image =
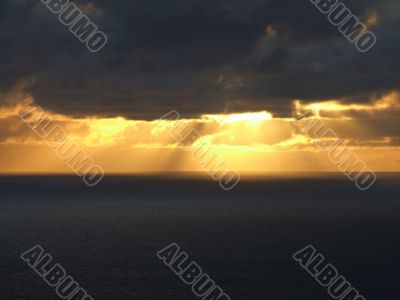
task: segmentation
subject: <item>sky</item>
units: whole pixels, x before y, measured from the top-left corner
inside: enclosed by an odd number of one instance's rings
[[[296,116],[307,111],[312,112],[312,118],[321,118],[328,129],[332,129],[341,141],[374,171],[400,171],[400,88],[400,71],[398,30],[400,23],[400,5],[397,0],[363,1],[348,0],[344,2],[354,15],[358,16],[377,37],[377,44],[367,53],[360,53],[314,5],[305,0],[238,0],[220,1],[186,0],[108,1],[102,0],[74,1],[108,37],[108,44],[99,53],[92,53],[38,0],[1,0],[0,5],[0,173],[41,173],[70,171],[46,142],[21,120],[21,115],[39,106],[46,114],[45,119],[58,125],[108,172],[123,173],[169,171],[199,171],[203,169],[193,160],[189,151],[170,134],[170,128],[178,123],[195,130],[202,135],[193,143],[206,142],[235,169],[245,172],[310,171],[337,171],[337,167],[316,144],[317,137],[309,137],[296,126]],[[159,120],[173,109],[179,113],[179,120]]]

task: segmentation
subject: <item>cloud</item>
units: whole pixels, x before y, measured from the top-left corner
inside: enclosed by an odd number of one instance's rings
[[[311,112],[305,115],[307,119],[317,117],[324,121],[327,127],[333,130],[350,145],[363,145],[370,146],[377,143],[381,146],[388,146],[397,145],[400,135],[400,130],[397,125],[400,117],[400,93],[392,92],[364,104],[356,103],[347,103],[336,100],[322,101],[311,103],[304,103],[300,100],[294,100],[292,104],[293,110],[292,117],[280,117],[266,111],[229,114],[204,114],[197,117],[189,118],[180,117],[176,120],[157,119],[148,121],[144,120],[128,119],[121,116],[106,118],[101,116],[79,117],[73,117],[44,109],[37,105],[34,98],[29,94],[22,92],[25,84],[19,84],[8,94],[3,96],[3,100],[7,105],[0,106],[0,143],[7,144],[15,144],[44,143],[41,137],[36,135],[22,120],[37,127],[40,122],[50,132],[52,126],[59,126],[63,128],[68,136],[82,144],[89,147],[106,146],[115,146],[128,148],[137,147],[179,147],[179,143],[171,134],[171,129],[175,126],[182,128],[187,132],[194,129],[200,133],[197,143],[203,139],[214,145],[236,146],[256,149],[259,145],[268,147],[272,150],[281,150],[283,145],[287,146],[284,150],[290,150],[296,146],[304,146],[305,138],[299,138],[303,133],[299,132],[294,124],[296,116]],[[309,146],[312,141],[306,142]]]
[[[14,88],[12,92],[3,96],[2,101],[6,104],[0,107],[0,172],[66,172],[47,143],[60,143],[61,136],[66,136],[92,155],[99,164],[110,172],[189,171],[200,171],[199,166],[195,164],[186,148],[203,144],[213,148],[220,156],[227,160],[239,170],[246,171],[335,171],[329,164],[327,157],[317,146],[317,142],[323,142],[325,137],[314,137],[307,135],[295,125],[295,116],[308,110],[314,113],[305,117],[304,122],[314,121],[315,117],[324,122],[326,129],[331,129],[343,143],[373,167],[377,171],[400,171],[400,131],[398,124],[400,114],[399,93],[392,92],[364,104],[354,103],[346,103],[336,100],[307,103],[293,101],[292,106],[294,110],[291,117],[281,117],[265,111],[229,114],[205,114],[191,118],[147,120],[128,119],[120,116],[107,118],[99,116],[72,117],[39,107],[31,95],[23,92],[24,83]],[[27,153],[23,160],[18,158],[17,153]],[[55,134],[57,128],[65,134]],[[194,129],[199,135],[193,134]]]
[[[350,116],[351,114],[360,113],[373,113],[375,114],[381,112],[395,112],[400,113],[400,92],[392,92],[383,96],[379,99],[375,99],[368,103],[363,104],[359,103],[345,103],[335,100],[330,100],[310,103],[304,104],[299,100],[294,100],[294,105],[297,113],[301,114],[301,111],[311,111],[315,115],[319,117],[323,114],[329,116],[329,113],[340,113],[341,117],[345,118]]]
[[[360,54],[326,19],[312,4],[302,1],[277,0],[171,1],[132,1],[124,0],[116,2],[102,0],[74,1],[95,18],[96,24],[109,36],[109,45],[100,53],[93,55],[39,2],[3,0],[0,5],[0,91],[9,91],[20,79],[35,78],[35,83],[25,90],[32,94],[40,105],[52,111],[76,117],[92,115],[113,116],[151,120],[177,107],[185,117],[192,117],[202,114],[266,110],[282,116],[290,116],[292,99],[300,98],[307,102],[334,98],[352,102],[362,102],[374,95],[378,96],[398,88],[400,67],[397,57],[400,47],[397,33],[400,20],[395,0],[371,1],[347,1],[347,6],[370,25],[376,33],[379,41],[375,48],[366,54]],[[221,75],[226,79],[218,84]]]

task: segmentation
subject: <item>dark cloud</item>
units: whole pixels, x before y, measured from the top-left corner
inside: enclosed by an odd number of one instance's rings
[[[379,38],[376,47],[367,53],[359,53],[309,1],[299,0],[173,0],[169,1],[153,0],[142,1],[132,0],[108,1],[104,0],[74,1],[78,6],[92,4],[90,16],[109,37],[109,44],[98,54],[90,53],[53,14],[39,0],[2,0],[0,6],[0,90],[9,90],[19,79],[36,78],[29,90],[39,104],[54,111],[79,116],[88,114],[115,115],[147,119],[156,118],[175,108],[187,116],[203,113],[267,109],[278,115],[290,114],[292,99],[301,98],[308,101],[338,98],[366,101],[374,94],[381,94],[399,87],[400,71],[398,30],[400,23],[400,11],[397,0],[366,1],[346,1],[346,5],[357,15],[364,18],[370,11],[377,11],[380,17],[378,25],[372,28]]]

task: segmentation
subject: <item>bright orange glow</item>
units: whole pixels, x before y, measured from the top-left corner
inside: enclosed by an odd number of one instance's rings
[[[304,111],[312,111],[315,115],[320,116],[320,112],[335,112],[358,111],[363,111],[370,112],[391,109],[395,109],[400,107],[400,93],[393,92],[385,96],[380,99],[373,102],[369,104],[342,103],[336,100],[332,100],[320,102],[316,102],[307,104],[302,104],[301,100],[295,100],[294,105],[297,112]]]
[[[216,121],[222,125],[229,123],[245,122],[252,125],[258,125],[262,122],[267,120],[271,120],[273,118],[272,114],[265,111],[261,111],[263,112],[243,113],[236,114],[218,115],[202,115],[202,119],[203,118],[207,120],[211,120]]]
[[[95,161],[105,169],[106,173],[125,173],[171,171],[204,171],[201,166],[195,163],[190,152],[170,133],[173,128],[185,128],[185,131],[196,130],[200,136],[192,142],[193,147],[203,142],[208,145],[234,168],[238,171],[244,172],[337,171],[336,166],[329,161],[324,153],[317,148],[311,139],[300,132],[293,124],[295,118],[276,118],[268,111],[210,115],[203,115],[196,118],[176,120],[155,120],[151,121],[129,120],[121,117],[107,118],[95,117],[75,118],[46,111],[34,110],[34,100],[28,95],[17,94],[13,96],[8,106],[0,107],[0,122],[2,133],[0,144],[0,172],[16,173],[25,172],[71,172],[52,150],[19,117],[30,112],[30,118],[37,121],[43,119],[49,120],[64,129],[68,137],[75,141],[91,155]],[[322,118],[331,129],[362,159],[375,171],[400,171],[400,149],[397,136],[393,134],[395,121],[400,114],[400,98],[398,93],[391,93],[368,104],[345,103],[335,100],[303,104],[300,100],[294,101],[295,114],[310,110]],[[363,112],[368,114],[362,118],[348,117],[350,112]],[[323,113],[334,112],[333,117],[325,118]],[[385,114],[378,118],[378,113]],[[388,131],[389,126],[394,127]]]

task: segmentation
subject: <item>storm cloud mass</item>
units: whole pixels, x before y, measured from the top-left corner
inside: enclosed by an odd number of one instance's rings
[[[155,119],[176,108],[184,116],[190,117],[201,114],[267,110],[278,116],[287,116],[291,114],[293,98],[308,102],[335,99],[352,102],[368,102],[389,92],[398,90],[400,75],[400,43],[398,31],[400,27],[400,6],[397,0],[348,0],[343,2],[377,35],[378,41],[375,47],[367,53],[361,53],[307,0],[179,0],[113,1],[107,0],[72,1],[82,8],[109,38],[107,46],[98,53],[90,53],[39,0],[1,0],[0,6],[0,92],[5,94],[20,81],[30,81],[25,90],[34,97],[36,103],[51,111],[77,117],[90,115],[119,116],[135,119]]]

